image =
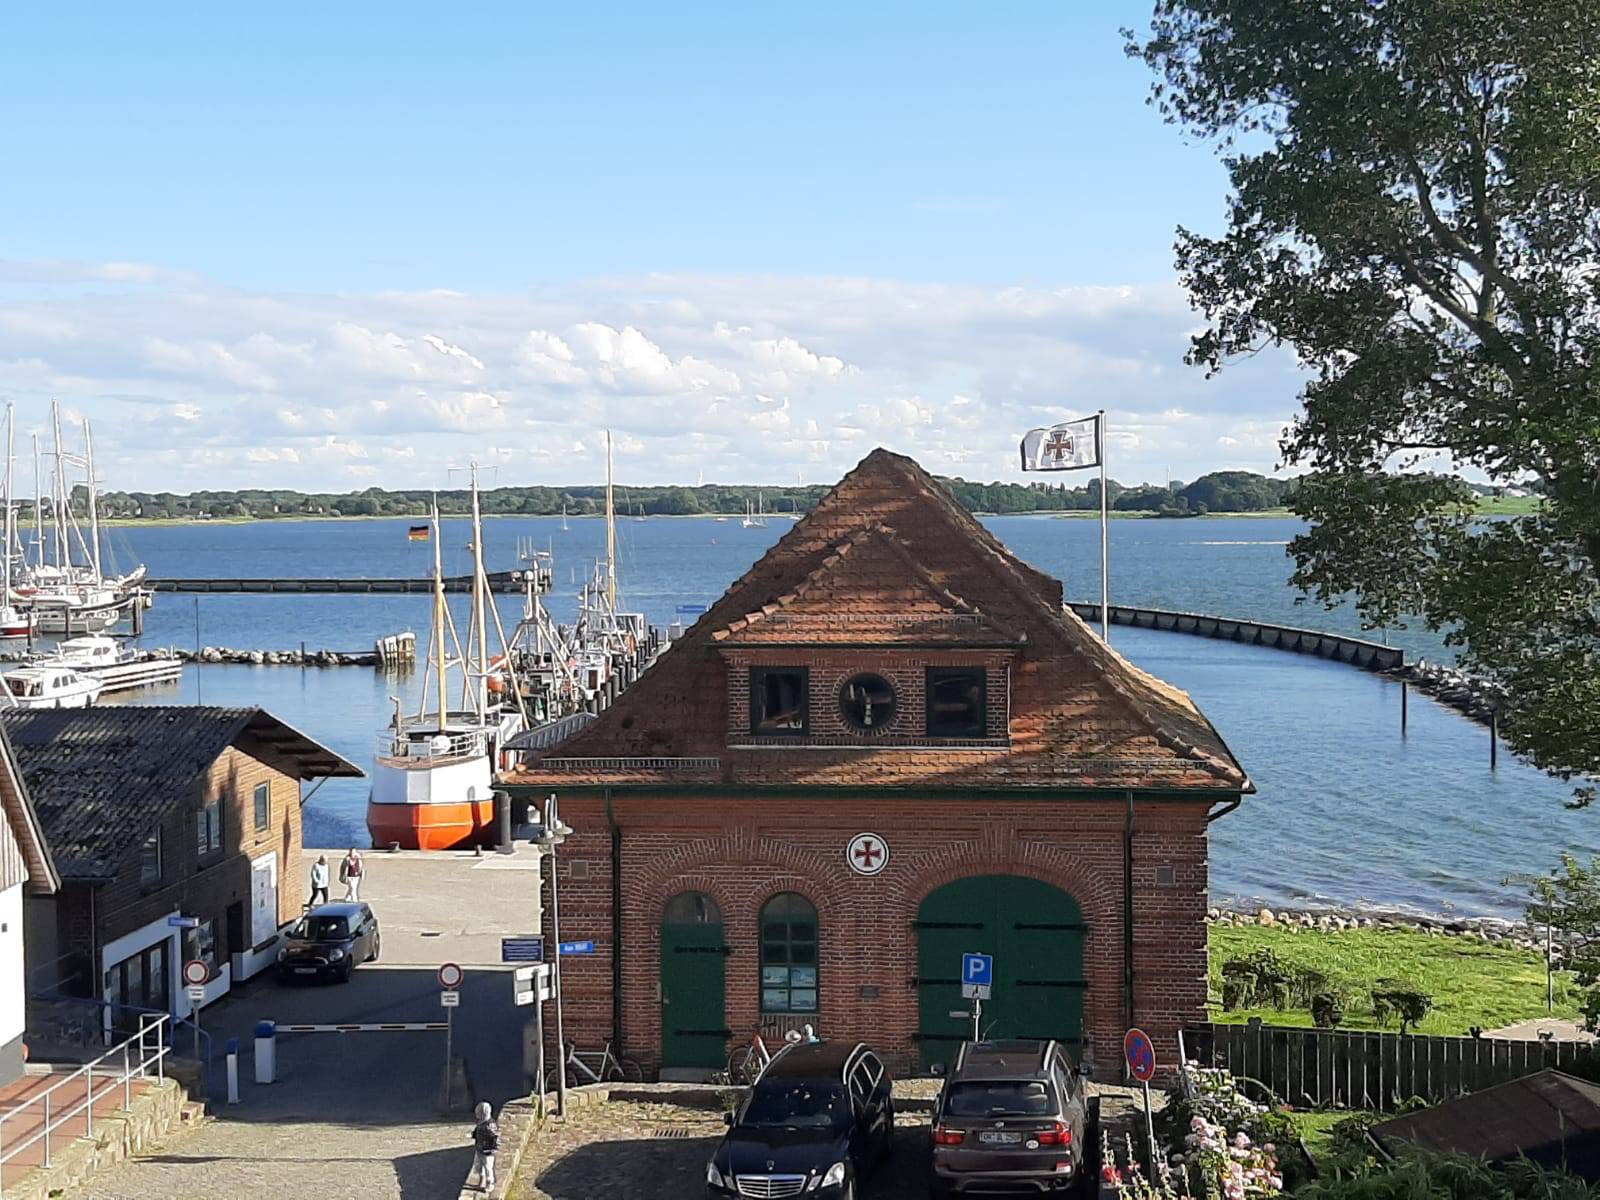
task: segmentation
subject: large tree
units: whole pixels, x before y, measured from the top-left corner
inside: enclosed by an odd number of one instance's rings
[[[1221,147],[1232,184],[1225,231],[1215,237],[1178,230],[1178,269],[1209,326],[1194,340],[1190,360],[1213,371],[1268,344],[1288,344],[1309,373],[1301,411],[1283,439],[1284,460],[1307,471],[1293,502],[1311,528],[1292,543],[1298,585],[1330,606],[1351,595],[1368,626],[1401,624],[1409,613],[1447,634],[1467,665],[1505,686],[1502,728],[1513,747],[1561,777],[1580,780],[1579,803],[1600,771],[1600,76],[1600,4],[1593,0],[1159,0],[1147,34],[1126,33],[1129,50],[1157,72],[1154,99],[1169,120]],[[1451,479],[1415,470],[1437,462],[1536,487],[1545,500],[1534,515],[1508,520],[1475,520]]]

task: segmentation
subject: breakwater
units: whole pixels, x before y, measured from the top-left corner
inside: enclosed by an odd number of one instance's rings
[[[1458,668],[1418,660],[1387,671],[1389,676],[1418,689],[1437,701],[1480,723],[1491,724],[1505,700],[1505,692],[1494,683],[1477,678]]]
[[[1111,604],[1107,613],[1111,625],[1155,630],[1243,643],[1335,660],[1369,671],[1391,671],[1404,665],[1404,650],[1365,639],[1341,634],[1251,620],[1188,612]],[[1101,612],[1099,603],[1068,600],[1067,606],[1079,617],[1092,625],[1099,623]]]

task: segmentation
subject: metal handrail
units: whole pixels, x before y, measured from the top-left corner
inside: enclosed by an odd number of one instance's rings
[[[52,1165],[51,1136],[60,1126],[82,1114],[84,1119],[83,1136],[93,1137],[94,1101],[119,1085],[123,1091],[123,1110],[130,1109],[133,1078],[147,1078],[150,1067],[154,1066],[158,1080],[165,1080],[165,1060],[170,1050],[164,1035],[169,1016],[162,1014],[141,1014],[138,1032],[7,1113],[0,1113],[0,1132],[6,1122],[38,1106],[42,1108],[43,1118],[41,1130],[9,1146],[0,1135],[0,1196],[3,1192],[3,1168],[22,1151],[43,1140],[45,1168]],[[53,1112],[52,1097],[54,1093],[78,1080],[83,1078],[83,1101]],[[111,1076],[104,1075],[108,1061],[121,1059],[120,1072],[113,1067]],[[95,1068],[102,1068],[101,1085],[97,1098]]]

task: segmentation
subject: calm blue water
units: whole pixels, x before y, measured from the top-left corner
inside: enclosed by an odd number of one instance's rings
[[[1600,816],[1563,810],[1569,788],[1503,755],[1498,773],[1489,772],[1486,730],[1414,695],[1407,740],[1398,735],[1399,686],[1348,667],[1275,651],[1176,635],[1112,629],[1113,644],[1136,663],[1192,692],[1254,778],[1260,793],[1213,827],[1213,884],[1216,895],[1277,901],[1365,902],[1469,913],[1513,912],[1520,892],[1502,882],[1508,875],[1548,869],[1563,849],[1600,853]],[[1112,522],[1112,600],[1360,632],[1352,613],[1295,605],[1284,546],[1299,526],[1294,520],[1205,519]],[[153,527],[113,530],[121,559],[148,562],[153,576],[421,576],[431,568],[431,546],[407,542],[402,520]],[[162,596],[148,615],[144,644],[363,650],[384,633],[427,629],[427,596]],[[364,766],[396,693],[412,703],[415,683],[360,669],[218,667],[189,670],[181,687],[148,700],[261,705]],[[665,625],[679,604],[709,604],[789,527],[788,521],[749,531],[735,521],[695,518],[620,523],[624,601]],[[1098,597],[1098,525],[1092,521],[1000,516],[987,524],[1021,556],[1065,581],[1070,598]],[[587,520],[501,518],[485,525],[490,569],[514,568],[517,537],[529,535],[556,552],[557,589],[549,604],[561,620],[572,616],[577,584],[603,546],[603,525]],[[362,841],[366,787],[362,781],[328,781],[307,807],[307,844],[345,844]],[[445,523],[446,572],[469,570],[465,521]],[[1422,631],[1389,631],[1388,638],[1414,655],[1444,656],[1437,638]],[[503,596],[500,603],[509,633],[521,601]]]

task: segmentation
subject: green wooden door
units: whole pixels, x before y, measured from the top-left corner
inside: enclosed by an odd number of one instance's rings
[[[660,971],[662,1038],[662,1067],[718,1069],[726,1065],[728,1031],[725,1013],[725,968],[727,949],[720,911],[710,898],[701,893],[684,893],[669,902],[662,927]]]
[[[996,875],[962,879],[935,890],[924,899],[918,914],[919,1045],[923,1065],[949,1061],[958,1045],[970,1036],[971,1021],[950,1014],[970,1010],[971,1001],[961,997],[961,961],[965,952],[986,953],[995,956],[992,998],[983,1004],[982,1027],[986,1038],[1055,1038],[1077,1051],[1081,1043],[1084,993],[1083,946],[1086,929],[1078,905],[1070,895],[1046,883],[1022,876]]]

